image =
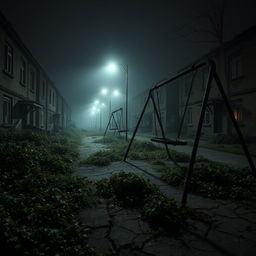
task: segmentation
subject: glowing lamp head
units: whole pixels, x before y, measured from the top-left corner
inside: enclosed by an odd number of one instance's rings
[[[101,91],[102,96],[103,95],[107,95],[108,91],[106,88],[103,88]]]
[[[118,90],[114,90],[113,93],[114,96],[118,96],[119,95],[119,91]]]
[[[113,63],[110,63],[108,66],[108,70],[111,71],[116,71],[117,69],[117,65]]]

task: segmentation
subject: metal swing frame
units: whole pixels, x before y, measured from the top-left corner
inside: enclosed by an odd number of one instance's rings
[[[127,131],[122,128],[124,127],[123,120],[123,108],[119,108],[119,109],[112,111],[107,125],[104,134],[104,139],[106,135],[108,130],[114,130],[114,135],[117,131],[119,135],[123,132],[125,132]],[[110,125],[114,123],[114,127]]]
[[[208,60],[192,66],[186,70],[158,84],[150,89],[149,93],[139,118],[132,136],[128,146],[124,157],[124,161],[128,163],[126,160],[132,144],[136,134],[141,122],[146,109],[150,100],[152,101],[153,105],[162,135],[166,141],[166,138],[162,123],[156,105],[153,95],[153,92],[173,81],[177,80],[179,78],[198,70],[204,66],[208,66],[209,72],[206,85],[202,103],[201,108],[199,120],[197,126],[196,133],[193,145],[191,156],[187,170],[186,175],[185,183],[182,197],[181,202],[181,206],[184,207],[186,206],[188,194],[192,176],[198,148],[206,109],[213,80],[214,80],[220,93],[226,107],[228,114],[230,117],[233,125],[239,138],[253,175],[256,176],[256,170],[255,166],[248,149],[241,131],[235,117],[227,96],[224,90],[223,86],[219,77],[216,71],[216,65],[214,61]],[[164,143],[168,156],[172,160],[167,143]],[[182,122],[184,122],[185,115],[183,115]],[[190,90],[191,93],[192,86],[191,85]]]

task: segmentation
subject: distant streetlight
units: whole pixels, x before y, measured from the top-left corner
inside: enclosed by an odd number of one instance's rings
[[[97,105],[99,104],[99,100],[95,100],[94,104]]]
[[[107,95],[108,94],[108,90],[105,88],[104,87],[101,91],[102,96],[103,95]]]
[[[126,105],[125,109],[126,115],[126,142],[128,139],[128,64],[125,65],[121,64],[109,63],[109,65],[107,66],[110,71],[114,71],[118,69],[117,68],[118,66],[122,67],[126,74],[126,102],[125,106]]]
[[[111,96],[117,97],[120,94],[118,90],[116,89],[110,92],[106,89],[105,88],[101,90],[101,94],[105,96],[109,95],[109,118],[111,114]]]
[[[117,65],[114,63],[109,63],[107,67],[109,71],[116,71],[117,69]]]
[[[118,96],[119,95],[119,91],[118,90],[114,90],[113,93],[114,96]]]

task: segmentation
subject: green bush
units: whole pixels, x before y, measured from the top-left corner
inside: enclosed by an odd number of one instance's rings
[[[99,166],[106,166],[110,165],[110,163],[114,161],[118,161],[122,160],[122,158],[119,153],[118,153],[114,150],[106,150],[102,151],[99,151],[91,155],[85,159],[80,162],[80,164],[85,164]]]
[[[109,180],[109,182],[116,200],[122,204],[122,206],[129,207],[143,207],[146,198],[157,191],[157,188],[152,184],[147,181],[141,177],[135,174],[131,173],[120,172],[120,173],[112,175]]]
[[[175,235],[179,234],[186,229],[188,225],[186,211],[178,206],[175,200],[165,196],[162,194],[158,194],[152,196],[148,198],[143,208],[142,215],[145,219],[149,221],[155,228],[160,228],[166,232],[170,234]]]
[[[185,177],[185,168],[180,169],[180,168],[175,167],[169,168],[171,167],[164,167],[160,169],[161,174],[162,173],[161,177],[169,184],[176,186],[183,184]]]
[[[179,207],[177,205],[175,200],[168,197],[164,196],[156,186],[138,175],[131,173],[120,172],[111,176],[110,178],[101,180],[96,182],[97,191],[100,196],[110,199],[116,204],[123,207],[136,208],[140,210],[143,218],[151,223],[153,228],[160,229],[163,231],[173,235],[180,234],[180,232],[186,228],[187,224],[187,216],[185,211]]]
[[[78,210],[82,208],[91,206],[95,201],[90,183],[81,178],[75,178],[68,174],[72,171],[73,161],[77,155],[72,149],[68,140],[58,136],[49,136],[39,133],[26,131],[1,134],[0,153],[0,172],[1,176],[0,183],[0,246],[1,252],[6,255],[95,255],[94,251],[88,247],[87,242],[88,229],[77,221]],[[58,145],[61,141],[64,145]]]
[[[211,198],[228,199],[244,199],[253,198],[255,191],[256,179],[252,175],[250,169],[246,168],[236,168],[223,164],[211,162],[207,164],[201,163],[195,164],[190,186],[190,191],[197,193],[199,193]],[[185,177],[186,169],[172,168],[165,167],[160,169],[160,172],[162,172],[162,178],[169,184],[176,186],[183,184]]]

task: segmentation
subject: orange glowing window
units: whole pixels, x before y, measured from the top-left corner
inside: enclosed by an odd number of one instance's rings
[[[242,121],[243,119],[243,113],[241,109],[235,109],[234,112],[234,116],[237,122],[238,121]]]

